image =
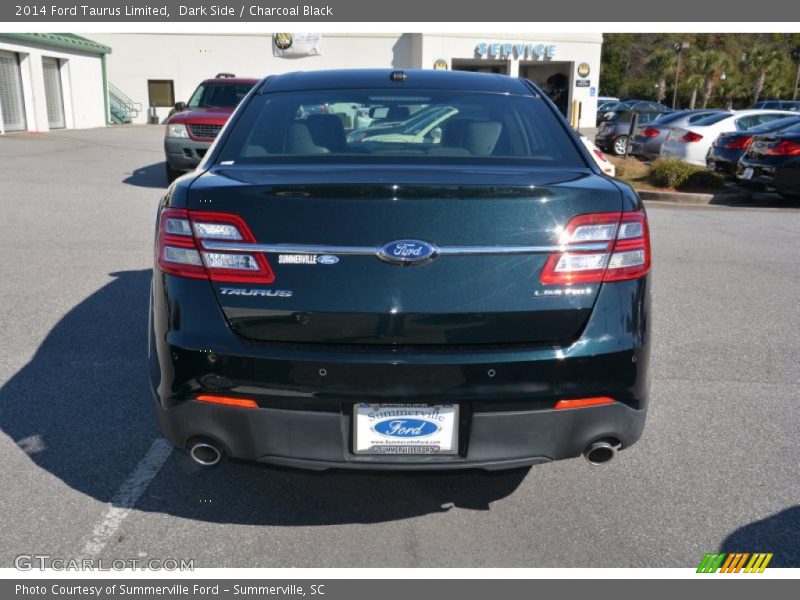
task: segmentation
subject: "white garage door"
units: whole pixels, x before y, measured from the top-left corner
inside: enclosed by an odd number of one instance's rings
[[[3,127],[4,131],[18,131],[26,129],[25,113],[19,59],[18,54],[0,50],[0,111],[2,115]]]
[[[42,62],[45,87],[45,93],[49,127],[52,129],[65,128],[65,121],[64,108],[60,70],[60,63],[58,59],[49,57],[43,57]]]

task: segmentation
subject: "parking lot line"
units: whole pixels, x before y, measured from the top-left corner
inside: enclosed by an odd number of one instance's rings
[[[99,555],[108,541],[117,531],[124,520],[129,514],[150,483],[154,479],[169,457],[173,448],[169,442],[162,438],[157,438],[129,476],[117,490],[110,500],[110,505],[100,521],[96,523],[91,534],[85,542],[80,556],[84,558],[93,558]]]

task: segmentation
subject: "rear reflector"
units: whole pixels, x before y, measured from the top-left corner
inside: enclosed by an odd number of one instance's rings
[[[254,400],[250,399],[212,395],[198,395],[195,400],[207,403],[238,407],[247,408],[258,408],[258,404]]]
[[[539,278],[544,285],[563,285],[617,281],[640,278],[650,271],[650,242],[646,216],[643,211],[616,213],[601,213],[575,216],[559,237],[559,244],[564,247],[563,251],[549,255]],[[600,243],[601,248],[589,251],[571,249],[575,244]]]
[[[561,410],[590,407],[595,406],[606,405],[615,403],[614,399],[607,397],[591,397],[589,398],[567,400],[560,400],[555,405],[555,410]]]
[[[190,278],[237,283],[274,283],[275,276],[266,258],[261,253],[238,252],[204,251],[203,240],[225,240],[254,244],[256,240],[242,218],[232,214],[168,208],[161,211],[158,238],[158,267],[164,272]]]

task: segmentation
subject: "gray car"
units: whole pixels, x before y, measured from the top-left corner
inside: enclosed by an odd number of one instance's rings
[[[700,109],[698,110],[686,110],[665,114],[649,123],[643,123],[637,127],[631,142],[629,154],[645,160],[653,160],[659,157],[660,150],[671,128],[684,128],[710,115],[726,111],[719,109]]]
[[[625,149],[627,145],[630,132],[633,115],[636,114],[637,122],[642,124],[649,123],[661,116],[662,112],[647,112],[629,111],[613,112],[611,118],[602,122],[595,138],[595,144],[602,149],[615,155],[620,155],[625,154]]]

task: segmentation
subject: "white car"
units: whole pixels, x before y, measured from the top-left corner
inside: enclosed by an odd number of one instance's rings
[[[749,109],[711,115],[698,121],[686,128],[670,128],[666,140],[661,146],[660,153],[661,158],[677,158],[694,165],[705,167],[707,154],[717,137],[722,133],[733,131],[744,131],[753,127],[787,116],[796,116],[796,112],[786,111]]]
[[[605,154],[589,139],[583,135],[579,135],[581,140],[594,159],[598,166],[602,169],[604,173],[612,177],[615,177],[615,165],[609,161]]]

